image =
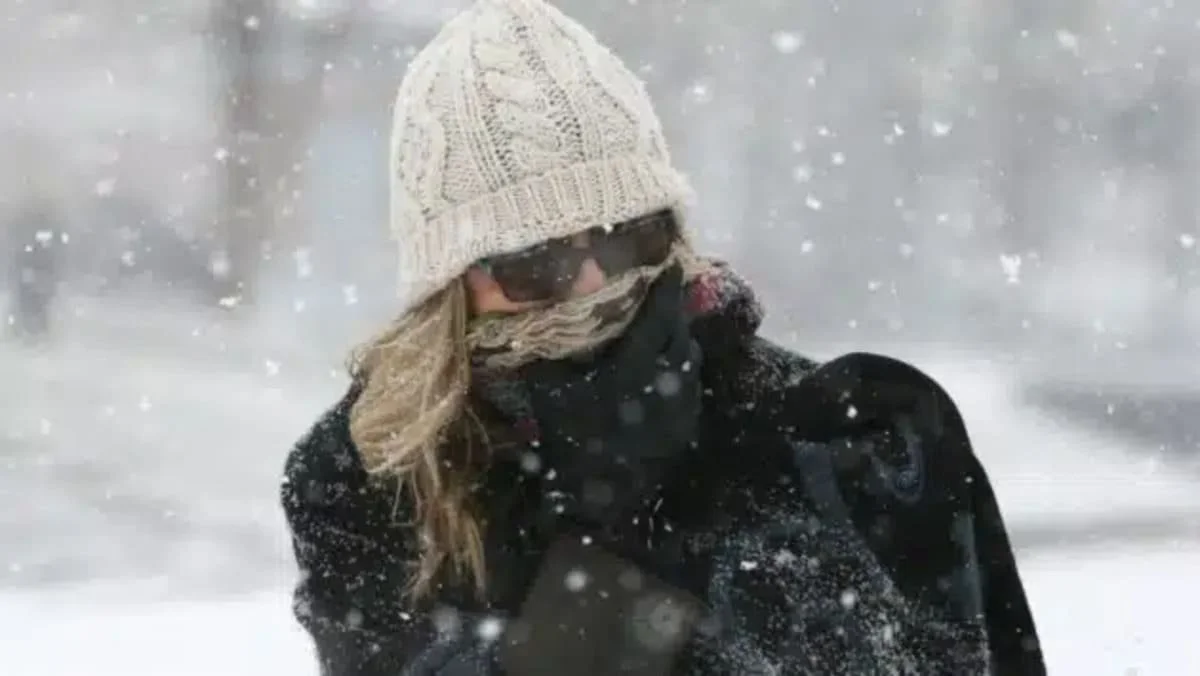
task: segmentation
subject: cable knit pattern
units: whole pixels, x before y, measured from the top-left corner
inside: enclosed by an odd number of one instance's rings
[[[482,0],[447,24],[433,41],[414,58],[400,87],[395,107],[391,159],[392,183],[392,230],[400,250],[401,293],[408,307],[419,304],[482,257],[519,250],[551,238],[567,236],[595,226],[620,222],[668,207],[680,212],[691,193],[685,178],[672,167],[662,127],[642,82],[588,31],[542,0]]]

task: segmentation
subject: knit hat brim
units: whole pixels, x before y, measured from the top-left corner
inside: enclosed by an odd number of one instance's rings
[[[675,209],[687,240],[692,239],[682,213],[686,203],[691,201],[692,191],[685,177],[668,165],[639,155],[578,163],[551,171],[490,193],[431,217],[418,231],[421,241],[402,243],[401,251],[437,251],[437,255],[419,262],[414,259],[400,261],[399,282],[405,306],[414,308],[467,270],[470,265],[487,256],[519,251],[547,240],[570,236],[594,227],[615,224],[664,209]],[[522,228],[497,228],[497,223],[523,223]]]

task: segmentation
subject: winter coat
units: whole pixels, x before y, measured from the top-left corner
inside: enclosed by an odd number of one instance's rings
[[[570,532],[590,547],[598,547],[699,603],[704,617],[688,635],[669,673],[682,675],[769,674],[1044,674],[1045,669],[1030,611],[996,500],[951,397],[929,377],[908,364],[876,355],[853,354],[819,365],[756,335],[759,317],[736,301],[693,325],[704,353],[702,430],[688,454],[627,526],[603,533]],[[416,549],[408,504],[391,489],[369,482],[349,434],[347,417],[358,393],[353,388],[289,454],[282,495],[302,576],[295,595],[295,614],[313,638],[323,674],[331,676],[500,674],[543,673],[504,666],[505,626],[519,615],[549,548],[564,536],[534,527],[539,482],[520,466],[520,434],[498,441],[493,460],[476,493],[481,513],[489,516],[485,545],[490,580],[486,598],[476,599],[466,583],[445,582],[429,603],[411,604],[402,597]],[[562,663],[561,673],[618,673],[617,667],[585,669],[583,658]],[[570,633],[571,614],[564,604],[560,628]],[[569,654],[552,640],[538,649]],[[607,659],[601,649],[586,659]],[[855,416],[855,407],[876,415]]]

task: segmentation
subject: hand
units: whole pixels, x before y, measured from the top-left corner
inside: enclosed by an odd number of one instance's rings
[[[666,467],[694,439],[701,409],[700,348],[690,335],[683,307],[682,272],[677,265],[665,271],[652,287],[636,319],[622,337],[584,364],[572,359],[536,361],[522,369],[540,434],[539,449],[545,466],[546,492],[552,510],[569,512],[606,524],[625,516],[652,489]]]

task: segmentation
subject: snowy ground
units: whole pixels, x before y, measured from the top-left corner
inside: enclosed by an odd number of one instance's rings
[[[1044,553],[1022,558],[1024,578],[1043,643],[1051,674],[1135,676],[1186,676],[1200,673],[1200,646],[1195,639],[1191,615],[1200,600],[1197,572],[1200,568],[1200,544],[1194,542],[1117,548],[1107,547]]]
[[[307,639],[290,619],[288,590],[292,577],[288,546],[275,502],[277,475],[288,446],[337,395],[342,383],[323,369],[302,372],[287,358],[272,360],[216,358],[171,359],[171,349],[131,350],[117,340],[67,345],[40,356],[0,344],[0,552],[0,673],[15,676],[314,674]],[[1200,570],[1200,477],[1154,460],[1124,442],[1057,421],[1017,403],[1015,369],[970,355],[939,354],[935,360],[907,353],[938,377],[958,400],[1001,501],[1023,562],[1026,581],[1053,674],[1200,674],[1200,645],[1191,639],[1185,609],[1200,606],[1195,570]]]

